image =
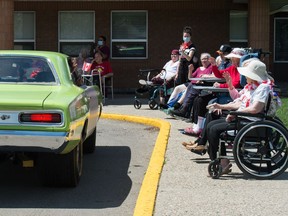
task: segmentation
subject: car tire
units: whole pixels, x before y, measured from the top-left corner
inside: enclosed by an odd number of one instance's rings
[[[83,152],[86,153],[93,153],[95,151],[96,143],[96,130],[97,132],[96,126],[92,134],[84,141],[83,146]]]
[[[81,139],[78,145],[70,152],[66,154],[40,153],[38,159],[38,173],[41,181],[44,186],[67,187],[76,187],[80,180],[82,174],[83,162],[83,143]]]

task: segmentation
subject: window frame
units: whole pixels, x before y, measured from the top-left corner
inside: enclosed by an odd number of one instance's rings
[[[148,59],[148,19],[149,13],[148,15],[148,10],[111,10],[110,17],[110,30],[111,34],[110,45],[111,53],[110,58],[113,59]],[[137,12],[142,13],[144,12],[146,16],[146,23],[145,30],[146,32],[145,39],[113,39],[113,13],[117,13],[118,12],[122,12],[133,13]],[[113,43],[122,43],[120,42],[133,43],[137,42],[141,43],[145,43],[145,45],[144,47],[146,51],[145,52],[145,56],[141,57],[132,57],[128,56],[118,57],[113,56]]]
[[[248,11],[242,10],[244,11],[240,10],[242,11],[235,10],[231,10],[229,16],[230,23],[229,26],[229,41],[232,43],[247,43],[248,41]],[[232,37],[231,30],[231,16],[235,15],[237,14],[242,15],[246,15],[247,22],[246,23],[246,38],[240,39],[234,39],[230,37]]]
[[[34,11],[14,11],[13,15],[14,17],[14,27],[16,26],[15,19],[15,14],[18,13],[27,14],[29,13],[33,15],[33,39],[15,39],[15,33],[14,36],[13,41],[14,45],[14,49],[16,48],[15,46],[20,45],[28,45],[28,47],[31,43],[31,48],[32,46],[34,51],[36,48],[36,12]],[[16,50],[18,50],[17,48]]]
[[[64,10],[60,10],[62,11],[58,11],[58,52],[61,52],[61,47],[62,49],[61,43],[64,44],[76,44],[74,45],[83,44],[84,49],[88,45],[90,50],[91,45],[95,43],[95,11],[91,10],[84,10],[86,11],[80,10],[74,10],[70,11]],[[61,39],[61,25],[60,14],[63,13],[92,13],[93,15],[92,22],[93,20],[92,26],[93,30],[93,35],[92,39]],[[79,53],[81,51],[79,50],[78,54],[72,55],[70,56],[74,57],[77,57]]]
[[[288,58],[287,56],[287,60],[277,60],[276,57],[277,57],[276,54],[278,53],[277,48],[277,43],[276,39],[277,41],[276,35],[277,37],[276,33],[277,35],[277,29],[276,29],[277,27],[276,22],[279,20],[286,20],[287,22],[287,26],[288,24],[288,17],[275,17],[274,20],[274,45],[273,49],[274,49],[273,59],[274,63],[288,63]],[[287,53],[288,51],[288,46],[287,48]]]

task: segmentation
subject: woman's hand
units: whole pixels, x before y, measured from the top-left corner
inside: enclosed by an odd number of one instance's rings
[[[232,80],[230,75],[229,72],[225,71],[223,74],[223,76],[225,79],[228,86],[228,88],[232,90],[234,87],[232,84]]]
[[[196,81],[196,84],[204,84],[204,82],[200,80]]]
[[[210,113],[212,112],[218,114],[216,115],[220,115],[222,114],[222,110],[221,105],[217,103],[212,103],[214,104],[210,104],[205,107],[209,110],[209,114]]]
[[[205,107],[208,109],[214,109],[212,110],[218,109],[222,109],[222,108],[221,104],[215,103],[211,104],[210,104]]]
[[[215,66],[216,65],[216,61],[214,57],[210,57],[208,61],[209,61],[212,66]]]
[[[175,76],[174,77],[175,82],[176,81],[178,77],[178,73],[177,72]]]
[[[220,88],[220,83],[216,82],[213,84],[214,89],[215,88]]]
[[[235,116],[233,115],[228,114],[226,118],[226,122],[230,122],[234,120],[235,118]]]
[[[219,116],[222,115],[222,109],[214,109],[215,110],[211,111]]]

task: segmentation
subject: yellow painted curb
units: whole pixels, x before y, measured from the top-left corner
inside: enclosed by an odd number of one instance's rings
[[[141,117],[137,116],[131,116],[115,114],[108,114],[102,113],[101,118],[105,118],[138,123],[145,124],[157,127],[160,129],[150,160],[140,191],[137,199],[136,206],[134,210],[134,216],[149,216],[153,215],[158,186],[165,158],[165,154],[170,132],[170,123],[161,119]]]

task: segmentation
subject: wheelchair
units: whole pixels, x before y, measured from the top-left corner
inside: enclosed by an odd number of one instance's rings
[[[165,99],[171,94],[171,89],[167,89],[166,82],[165,78],[164,80],[164,84],[163,85],[157,84],[153,84],[150,80],[150,75],[153,73],[157,74],[163,70],[164,69],[140,69],[140,76],[145,76],[145,80],[142,79],[143,83],[141,83],[141,87],[135,90],[134,104],[134,108],[136,109],[140,109],[142,105],[142,99],[148,99],[148,105],[150,109],[158,109],[159,103],[158,98],[161,90],[162,92],[163,90]]]
[[[267,115],[267,112],[256,114],[243,113],[234,111],[229,113],[236,116],[236,129],[221,133],[217,159],[210,162],[208,168],[208,172],[211,177],[215,179],[219,178],[221,176],[223,168],[220,163],[221,159],[226,158],[234,161],[245,176],[261,180],[274,178],[282,174],[288,168],[288,130],[277,116],[272,117]],[[247,122],[247,120],[243,120],[242,116],[258,117],[262,119],[258,121]],[[220,152],[222,147],[225,147],[227,151],[227,155],[223,156]],[[226,148],[228,146],[232,146],[232,148]]]

